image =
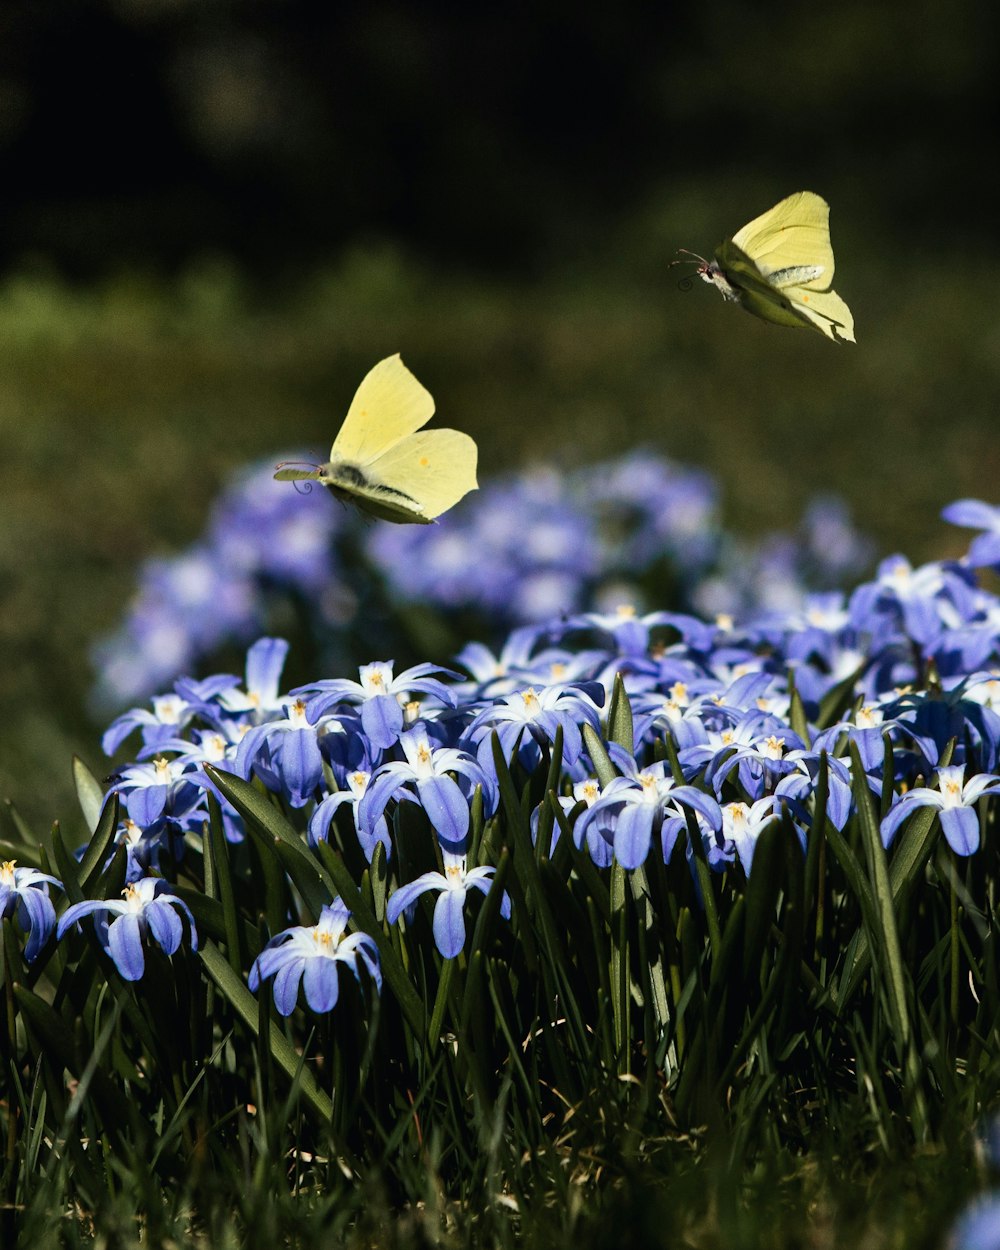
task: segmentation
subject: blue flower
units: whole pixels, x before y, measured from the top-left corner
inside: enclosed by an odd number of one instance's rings
[[[312,798],[323,777],[323,760],[317,739],[324,722],[312,723],[308,718],[305,700],[299,698],[285,705],[286,717],[251,728],[240,742],[236,756],[236,770],[245,778],[249,779],[251,772],[256,771],[271,790],[285,793],[293,807],[302,807]]]
[[[313,846],[328,839],[330,826],[336,812],[345,803],[351,806],[356,833],[365,855],[370,863],[373,859],[376,846],[381,842],[388,858],[391,854],[392,846],[385,816],[380,814],[370,831],[359,819],[359,807],[372,777],[368,771],[360,769],[347,774],[348,789],[336,792],[323,800],[316,808],[309,822],[308,841]]]
[[[394,891],[387,904],[386,917],[390,924],[394,924],[405,909],[412,906],[420,895],[430,891],[440,892],[433,914],[433,932],[436,946],[443,957],[449,959],[456,957],[464,948],[466,933],[464,911],[468,890],[473,887],[485,894],[489,892],[495,868],[491,866],[480,866],[467,871],[465,856],[443,851],[444,874],[432,870]],[[501,902],[500,913],[506,920],[511,917],[511,905],[509,897],[505,891]]]
[[[119,716],[108,728],[102,738],[102,748],[107,755],[113,755],[124,740],[137,728],[142,728],[143,745],[147,747],[157,747],[161,741],[173,738],[184,728],[194,714],[195,709],[177,692],[152,697],[152,711],[139,708],[133,709]]]
[[[343,679],[321,680],[292,692],[298,695],[315,691],[321,692],[308,701],[309,720],[315,721],[326,712],[343,704],[361,704],[361,724],[369,741],[380,750],[387,749],[399,739],[404,727],[404,714],[401,700],[415,691],[428,694],[447,706],[454,707],[456,700],[450,688],[430,674],[440,673],[457,679],[460,675],[427,662],[414,666],[394,678],[392,660],[370,663],[359,668],[360,682]]]
[[[781,799],[773,795],[759,799],[751,805],[741,802],[734,802],[723,805],[722,810],[723,821],[722,832],[724,839],[734,845],[746,875],[750,876],[753,858],[758,838],[765,828],[778,818],[781,806]]]
[[[975,567],[991,567],[1000,565],[1000,508],[975,499],[962,499],[943,508],[941,515],[943,519],[957,526],[979,529],[983,531],[972,540],[967,557],[969,564]]]
[[[187,905],[176,895],[169,893],[167,882],[160,878],[146,877],[127,885],[122,892],[122,900],[87,900],[70,906],[59,920],[56,938],[62,938],[66,931],[86,915],[105,913],[95,924],[98,939],[112,959],[123,979],[134,982],[142,978],[145,968],[144,941],[150,936],[169,957],[179,948],[183,935],[183,927],[178,911],[185,915],[189,923],[191,949],[197,951],[198,939],[193,917]],[[109,925],[106,913],[112,913],[116,917]]]
[[[490,737],[492,729],[496,728],[504,758],[510,760],[518,743],[524,749],[523,735],[526,730],[535,743],[553,742],[558,728],[563,729],[563,760],[567,766],[573,766],[582,751],[581,723],[589,723],[596,732],[600,733],[600,719],[596,698],[604,699],[604,689],[595,683],[559,683],[536,690],[533,686],[505,696],[478,714],[468,729],[469,738],[479,743],[478,754],[482,767],[492,773],[493,761]]]
[[[883,843],[888,847],[902,822],[919,807],[933,807],[939,810],[941,827],[949,844],[957,855],[968,856],[977,850],[980,838],[979,819],[974,807],[982,796],[995,794],[1000,786],[1000,777],[981,773],[964,783],[964,764],[938,768],[938,791],[923,786],[910,790],[895,802],[882,822],[881,829]]]
[[[993,1192],[980,1199],[969,1207],[960,1217],[953,1228],[948,1244],[949,1250],[1000,1250],[1000,1193]]]
[[[595,821],[605,835],[612,834],[615,857],[625,869],[634,869],[645,863],[654,837],[660,837],[664,859],[669,860],[678,834],[686,822],[682,809],[686,807],[701,815],[713,830],[721,829],[722,817],[718,804],[711,797],[691,786],[676,786],[662,761],[640,769],[632,758],[616,751],[615,758],[625,774],[610,781],[600,796],[578,820],[574,832],[574,839],[579,847]],[[663,836],[664,822],[669,824],[667,835]]]
[[[282,931],[269,941],[252,966],[248,981],[249,989],[256,993],[262,981],[272,976],[274,1002],[280,1014],[287,1018],[295,1008],[301,982],[309,1008],[318,1013],[325,1013],[333,1009],[339,997],[339,965],[346,965],[360,984],[359,958],[374,982],[377,990],[381,990],[381,975],[377,950],[372,938],[359,932],[344,936],[350,913],[344,901],[338,898],[331,904],[323,907],[317,924],[313,926],[292,926]]]
[[[423,725],[401,734],[399,744],[407,759],[382,764],[372,776],[358,807],[358,824],[373,835],[388,802],[403,785],[415,784],[418,799],[440,839],[455,849],[467,836],[470,818],[468,792],[477,785],[483,787],[484,805],[488,814],[495,810],[497,799],[495,784],[473,756],[459,749],[433,746]],[[462,784],[449,774],[453,773],[462,779]]]
[[[25,957],[29,963],[33,961],[47,941],[55,925],[54,907],[48,896],[48,885],[63,889],[62,883],[55,878],[32,868],[16,866],[16,860],[0,862],[0,918],[15,914],[23,932],[29,936],[25,949]]]

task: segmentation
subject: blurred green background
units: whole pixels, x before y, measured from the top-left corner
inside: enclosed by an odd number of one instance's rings
[[[0,788],[39,830],[70,809],[70,754],[76,750],[101,774],[98,729],[85,714],[91,640],[120,621],[141,559],[191,543],[228,473],[246,460],[306,445],[324,454],[357,382],[372,363],[396,349],[436,397],[440,418],[479,439],[483,474],[535,460],[570,466],[645,444],[720,477],[729,527],[748,533],[793,523],[811,494],[839,490],[884,553],[899,547],[919,559],[961,551],[962,537],[937,519],[940,506],[966,494],[993,500],[1000,456],[994,410],[1000,364],[995,140],[983,127],[996,102],[997,9],[972,0],[914,6],[846,0],[837,5],[711,1],[655,6],[627,2],[591,10],[555,0],[498,6],[271,0],[6,0],[0,11],[0,158],[5,176],[0,235],[0,426],[4,463],[0,537]],[[856,314],[857,348],[760,323],[666,267],[681,245],[702,253],[783,196],[808,187],[831,201],[838,288]]]

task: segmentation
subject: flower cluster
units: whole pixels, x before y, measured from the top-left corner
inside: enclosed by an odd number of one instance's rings
[[[130,613],[118,632],[97,647],[97,705],[114,708],[150,694],[228,645],[244,645],[280,618],[283,627],[295,612],[313,634],[310,641],[323,667],[344,667],[353,642],[372,645],[372,587],[379,584],[397,609],[415,602],[454,623],[456,635],[484,631],[495,646],[507,629],[586,609],[605,610],[624,599],[642,606],[669,593],[678,609],[746,615],[766,605],[786,610],[801,606],[807,589],[828,589],[865,568],[871,555],[836,500],[818,500],[807,512],[799,536],[773,535],[754,545],[736,540],[721,528],[716,486],[706,473],[681,467],[651,452],[638,452],[568,473],[539,469],[490,481],[432,526],[367,525],[356,513],[334,506],[325,492],[272,481],[272,463],[245,470],[221,496],[203,538],[182,555],[146,564]],[[392,632],[383,640],[388,654],[397,648]]]
[[[249,649],[245,674],[178,680],[171,691],[116,719],[104,737],[109,754],[139,733],[137,759],[114,774],[124,816],[115,838],[127,849],[125,901],[75,903],[61,917],[59,936],[87,914],[99,915],[97,936],[126,979],[143,976],[143,946],[153,939],[169,955],[179,947],[186,915],[192,947],[198,943],[191,914],[167,883],[205,827],[210,794],[220,799],[226,836],[234,843],[245,837],[242,822],[211,778],[225,772],[262,786],[291,813],[302,812],[305,855],[330,842],[362,865],[381,857],[388,887],[385,922],[413,924],[423,895],[437,895],[427,915],[438,955],[449,961],[465,952],[470,899],[493,889],[495,868],[472,838],[472,811],[478,804],[487,824],[497,812],[507,770],[524,776],[550,767],[558,742],[560,821],[541,820],[544,803],[531,814],[531,830],[557,841],[565,829],[600,872],[614,863],[635,871],[653,855],[668,863],[679,849],[718,872],[750,877],[761,833],[779,819],[795,831],[804,848],[821,786],[829,825],[841,830],[852,816],[860,787],[883,799],[882,839],[888,848],[914,811],[931,807],[954,854],[975,854],[981,838],[978,808],[1000,790],[1000,598],[979,585],[969,561],[937,562],[916,569],[896,555],[850,595],[823,592],[735,623],[676,612],[584,611],[515,629],[496,652],[483,643],[469,643],[449,670],[426,662],[400,671],[390,659],[372,660],[353,677],[322,678],[283,692],[284,640],[263,637]],[[355,931],[345,904],[336,899],[311,926],[292,913],[250,970],[254,989],[271,976],[277,1010],[288,1016],[302,993],[312,1011],[328,1011],[337,1000],[340,964],[380,985],[379,955],[372,940]],[[54,921],[44,887],[54,880],[5,865],[0,877],[4,910],[18,909],[33,952],[47,939]],[[632,742],[609,741],[609,694],[619,678],[631,708]],[[512,901],[501,892],[498,915],[510,919]],[[404,855],[398,842],[404,825],[410,829]]]

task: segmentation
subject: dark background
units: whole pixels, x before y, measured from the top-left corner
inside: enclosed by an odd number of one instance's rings
[[[805,183],[858,200],[876,227],[905,223],[908,244],[969,243],[969,264],[995,219],[997,173],[986,125],[996,101],[997,10],[968,0],[917,6],[850,1],[833,5],[776,2],[585,6],[556,2],[478,5],[330,0],[6,0],[0,12],[0,140],[5,188],[0,260],[8,268],[39,257],[74,278],[93,279],[130,263],[172,270],[206,249],[219,249],[269,277],[307,266],[361,235],[399,238],[439,265],[542,273],[555,255],[592,250],[654,190],[720,178],[737,192],[741,178],[767,178],[779,192]]]
[[[100,776],[99,723],[87,719],[91,642],[122,619],[140,561],[195,541],[226,476],[248,460],[308,445],[324,453],[357,383],[372,363],[397,349],[434,394],[442,421],[470,431],[480,444],[482,476],[539,459],[559,468],[648,446],[720,477],[729,527],[742,535],[791,524],[817,491],[839,491],[880,547],[922,559],[961,551],[963,538],[938,520],[942,505],[965,494],[997,501],[1000,331],[995,114],[999,17],[987,3],[751,3],[470,5],[231,0],[4,0],[0,10],[0,434],[4,466],[0,521],[0,787],[40,829],[68,809],[69,754],[77,749]],[[839,290],[856,314],[856,348],[755,321],[702,286],[684,293],[668,264],[681,246],[704,252],[786,194],[806,187],[830,200]]]

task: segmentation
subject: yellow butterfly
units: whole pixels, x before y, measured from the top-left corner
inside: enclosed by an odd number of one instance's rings
[[[714,284],[727,300],[738,302],[748,311],[765,320],[782,325],[811,327],[834,341],[855,341],[853,316],[843,299],[831,287],[835,269],[829,229],[829,204],[817,194],[803,190],[788,197],[752,221],[717,248],[712,262],[700,257],[697,272],[705,281]]]
[[[434,400],[396,354],[376,364],[361,382],[331,449],[329,462],[306,470],[278,465],[275,480],[318,480],[340,499],[351,502],[372,515],[391,522],[428,524],[476,487],[477,445],[471,437],[455,430],[441,429],[419,432],[434,414]]]

